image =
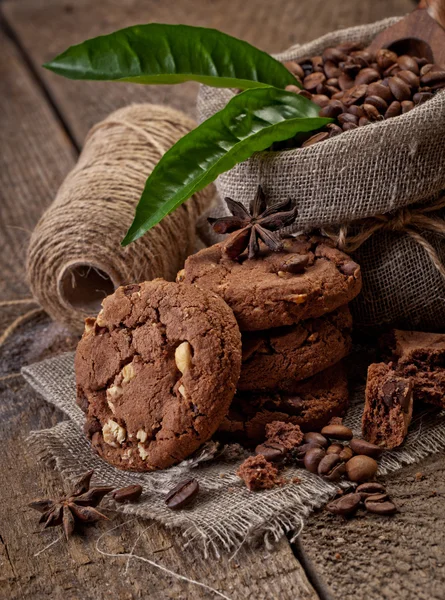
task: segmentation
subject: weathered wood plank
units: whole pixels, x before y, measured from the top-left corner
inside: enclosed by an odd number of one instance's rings
[[[133,24],[152,21],[189,24],[216,28],[244,39],[270,52],[278,52],[293,44],[307,41],[334,29],[369,22],[410,11],[412,7],[412,0],[379,0],[372,2],[309,0],[294,2],[287,0],[262,1],[250,0],[213,0],[209,2],[189,0],[152,0],[142,3],[137,0],[109,0],[98,2],[79,0],[75,3],[52,0],[9,2],[5,0],[2,10],[37,68],[71,44]],[[179,86],[142,86],[120,83],[68,81],[42,69],[41,75],[80,145],[89,128],[113,110],[133,102],[157,102],[170,104],[190,114],[194,114],[194,102],[197,86],[191,83]]]
[[[20,377],[2,378],[18,371],[21,366],[74,347],[77,339],[41,314],[20,329],[0,347],[0,441],[2,450],[0,470],[0,599],[11,600],[54,598],[74,599],[131,598],[211,598],[212,594],[195,586],[178,581],[140,561],[132,561],[125,575],[125,559],[104,557],[96,551],[96,542],[101,532],[128,519],[113,515],[113,523],[87,529],[85,539],[62,540],[40,555],[35,555],[60,534],[54,531],[40,533],[37,525],[38,515],[26,506],[33,497],[57,493],[61,486],[61,478],[54,469],[43,466],[29,450],[26,440],[29,431],[55,425],[63,416],[34,394]],[[0,301],[27,295],[23,262],[27,236],[75,160],[73,148],[11,41],[1,34],[0,111],[2,162],[0,171],[1,221],[7,227],[1,232],[3,245],[0,254]],[[219,563],[204,562],[199,551],[182,552],[180,537],[154,524],[138,543],[138,552],[185,576],[196,579],[223,591],[231,598],[289,598],[318,599],[284,537],[264,564],[266,551],[241,551],[233,563],[226,557]],[[135,541],[148,525],[142,521],[133,521],[104,537],[103,548],[110,553],[129,552]],[[1,306],[0,332],[14,315]],[[26,311],[27,307],[20,305],[17,310]]]

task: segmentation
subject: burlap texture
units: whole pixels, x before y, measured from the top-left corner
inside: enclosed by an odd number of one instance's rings
[[[338,487],[302,469],[291,467],[285,469],[284,476],[290,483],[267,491],[250,493],[235,473],[244,457],[244,452],[234,445],[218,449],[215,443],[209,442],[192,458],[168,470],[144,474],[121,471],[109,465],[94,453],[82,430],[84,415],[75,402],[74,354],[69,353],[23,368],[22,372],[26,380],[49,402],[63,411],[67,419],[50,429],[32,432],[30,438],[31,449],[43,460],[54,463],[65,477],[77,476],[89,469],[95,469],[94,482],[120,487],[136,483],[142,484],[144,492],[139,503],[113,506],[120,511],[155,520],[168,527],[177,527],[182,533],[185,545],[194,544],[202,546],[205,556],[219,555],[221,551],[231,551],[258,535],[263,535],[267,544],[279,539],[285,532],[299,532],[306,516],[333,496]],[[386,452],[380,462],[379,474],[383,475],[420,460],[429,454],[445,449],[445,411],[432,410],[416,416],[407,439],[402,449]],[[166,508],[163,497],[181,478],[192,476],[199,481],[200,493],[191,508],[174,512]],[[344,422],[359,436],[363,401],[363,388],[353,390],[351,406]],[[301,483],[292,482],[297,477]]]
[[[242,202],[247,206],[260,182],[272,202],[292,198],[296,200],[299,210],[295,230],[305,230],[345,224],[360,219],[386,213],[418,203],[429,203],[445,188],[445,171],[443,164],[445,153],[445,92],[440,92],[430,101],[401,116],[354,130],[313,146],[279,152],[261,152],[218,177],[217,187],[221,197],[229,196]],[[402,327],[432,329],[445,328],[445,282],[423,249],[401,232],[387,232],[377,235],[359,249],[354,256],[362,267],[364,279],[363,293],[352,305],[356,324],[370,326],[387,323]],[[333,32],[305,45],[296,45],[276,57],[282,61],[321,54],[324,48],[346,41],[360,41],[367,45],[376,34],[398,21],[398,17],[371,24]],[[201,86],[198,102],[199,121],[203,121],[225,106],[235,93],[231,90],[210,88]],[[441,262],[445,263],[445,245],[441,235],[428,236]],[[221,204],[215,213],[222,214],[226,211]]]

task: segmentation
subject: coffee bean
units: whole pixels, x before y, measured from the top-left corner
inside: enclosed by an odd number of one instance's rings
[[[354,454],[353,450],[349,447],[344,447],[342,451],[339,454],[340,459],[346,462],[352,458]]]
[[[339,68],[346,74],[353,80],[363,66],[357,62],[351,57],[346,61],[339,63]]]
[[[324,437],[321,433],[315,432],[309,432],[305,433],[303,438],[304,442],[309,443],[314,443],[318,444],[320,447],[326,447],[330,444],[329,443],[326,437]]]
[[[350,106],[360,101],[361,99],[366,97],[367,93],[368,86],[365,84],[360,84],[362,85],[357,85],[346,91],[343,96],[342,101],[345,106]]]
[[[335,47],[325,48],[322,55],[323,61],[325,64],[328,60],[336,64],[347,59],[347,55],[341,50]]]
[[[118,503],[133,502],[137,501],[140,497],[143,490],[141,486],[137,484],[134,484],[120,489],[114,490],[112,494],[112,498]]]
[[[348,54],[354,51],[358,51],[363,49],[363,44],[359,42],[342,42],[344,43],[340,43],[337,47],[341,50],[347,54]]]
[[[360,127],[363,126],[365,126],[371,124],[371,122],[368,118],[364,116],[365,117],[360,117],[359,122],[360,123],[358,123]]]
[[[384,100],[388,103],[392,101],[393,97],[391,92],[388,86],[384,85],[380,82],[374,82],[369,85],[367,91],[368,96],[378,96]]]
[[[313,473],[317,473],[319,464],[325,455],[325,450],[319,447],[309,448],[306,453],[304,459],[304,465],[309,472]]]
[[[366,482],[361,484],[356,488],[356,492],[361,494],[362,500],[371,495],[386,493],[385,487],[381,484],[376,482]]]
[[[380,74],[377,70],[370,68],[366,68],[361,70],[355,79],[355,85],[368,84],[380,80]]]
[[[397,508],[393,503],[389,501],[383,502],[371,502],[365,503],[366,510],[371,513],[382,515],[391,515],[397,512]]]
[[[380,69],[384,71],[390,67],[397,62],[398,57],[396,53],[391,51],[387,49],[381,49],[376,52],[376,61]]]
[[[356,454],[365,455],[369,456],[373,458],[379,458],[382,454],[384,449],[381,447],[373,444],[361,439],[354,438],[350,442],[350,446]]]
[[[317,56],[315,56],[311,58],[311,61],[314,69],[315,71],[318,67],[319,68],[323,70],[323,60],[321,55]]]
[[[404,114],[408,112],[414,108],[414,103],[411,101],[403,101],[401,104],[402,110],[402,114]]]
[[[341,71],[338,67],[333,61],[327,60],[324,64],[324,71],[328,79],[333,78],[337,78],[341,75]]]
[[[345,447],[341,444],[335,443],[328,446],[328,448],[326,450],[326,454],[335,454],[339,455],[342,451],[344,448]]]
[[[389,499],[388,493],[384,492],[383,493],[375,494],[371,494],[364,498],[365,506],[367,502],[383,502]]]
[[[354,79],[347,74],[346,73],[342,73],[338,78],[338,85],[340,89],[340,90],[345,91],[348,89],[352,88],[354,85]]]
[[[259,444],[255,449],[255,454],[260,454],[264,456],[268,461],[273,462],[280,462],[285,459],[286,453],[286,449],[281,444],[273,442],[266,442],[263,444]]]
[[[410,71],[417,75],[419,74],[419,67],[417,63],[414,58],[408,55],[402,55],[397,58],[397,62],[401,69]]]
[[[343,113],[338,116],[338,121],[342,126],[346,123],[351,123],[358,124],[358,117],[352,114],[348,113]]]
[[[368,481],[374,478],[378,469],[378,463],[372,458],[365,455],[356,455],[349,460],[346,464],[346,472],[350,481],[357,482],[361,482]]]
[[[359,274],[360,270],[360,266],[356,263],[354,261],[350,260],[338,266],[339,271],[348,277],[353,277],[357,278]],[[346,429],[349,433],[350,429],[340,425],[330,425],[327,427],[343,427],[344,432],[346,433]],[[349,438],[340,438],[337,437],[333,439],[351,439]],[[333,437],[332,435],[329,437]],[[351,436],[352,438],[352,431]]]
[[[389,106],[387,110],[384,115],[385,119],[395,117],[401,114],[402,110],[401,107],[401,103],[397,101],[393,101]]]
[[[411,71],[407,70],[402,70],[397,74],[397,78],[398,77],[404,81],[412,88],[418,88],[420,84],[420,80],[418,75],[417,75]]]
[[[354,104],[349,107],[348,106],[347,112],[353,115],[354,115],[358,118],[360,118],[364,116],[364,112],[361,106],[359,106]]]
[[[419,66],[419,68],[422,68],[423,66],[428,64],[428,60],[427,59],[423,57],[421,58],[417,57],[413,57],[416,61]]]
[[[365,103],[364,105],[363,103],[363,109],[366,117],[371,121],[376,121],[381,119],[382,118],[378,109],[372,104]]]
[[[419,105],[422,104],[427,101],[433,97],[433,94],[430,92],[419,92],[415,94],[414,93],[413,100],[415,105]]]
[[[336,100],[341,100],[344,96],[345,92],[344,91],[340,91],[328,90],[331,94],[331,99]]]
[[[321,109],[319,115],[321,117],[335,118],[344,111],[344,105],[340,101],[336,100],[332,101],[332,99],[329,104]]]
[[[370,104],[374,106],[380,113],[384,113],[387,110],[388,106],[386,102],[381,97],[377,96],[367,96],[365,99],[365,104]]]
[[[327,425],[321,430],[321,434],[329,438],[337,440],[342,440],[346,441],[352,439],[353,433],[349,428],[343,425]]]
[[[292,450],[292,455],[301,463],[302,463],[304,459],[306,454],[310,449],[317,448],[322,448],[319,445],[311,442],[303,444],[302,445]]]
[[[334,87],[338,89],[338,79],[337,77],[334,77],[327,79],[326,84],[328,86]]]
[[[317,471],[319,475],[324,476],[329,475],[332,471],[341,461],[338,455],[333,453],[329,454],[327,453],[322,459],[319,464]]]
[[[199,485],[196,479],[193,478],[182,481],[169,492],[165,498],[165,502],[168,508],[175,510],[180,509],[192,502],[199,492]]]
[[[304,88],[308,91],[315,91],[318,85],[325,82],[326,78],[323,73],[314,72],[308,75],[304,78],[303,83]]]
[[[300,78],[301,79],[303,79],[305,75],[304,72],[303,68],[297,62],[293,61],[288,61],[284,63],[284,65],[292,74]]]
[[[316,104],[321,107],[321,108],[325,106],[329,103],[330,99],[328,96],[321,94],[316,94],[312,96],[312,101]]]
[[[343,132],[342,128],[332,122],[325,127],[329,128],[329,136],[330,138],[342,133]]]
[[[410,99],[411,95],[410,88],[403,80],[395,76],[389,80],[389,87],[392,93],[396,100],[401,101]]]
[[[329,138],[329,133],[327,132],[320,132],[312,136],[302,144],[302,147],[307,147],[319,142],[321,142]]]
[[[383,76],[386,78],[387,77],[389,78],[395,76],[401,70],[402,70],[398,64],[399,63],[396,63],[390,67],[383,72]]]
[[[358,124],[347,122],[348,123],[344,123],[342,126],[343,131],[351,131],[358,128]]]
[[[433,89],[438,89],[441,87],[445,86],[445,70],[432,70],[427,73],[421,77],[420,81],[422,85],[430,86]]]
[[[327,510],[333,514],[337,515],[346,516],[354,514],[360,506],[361,500],[360,494],[355,493],[351,493],[343,496],[329,503],[326,507]]]

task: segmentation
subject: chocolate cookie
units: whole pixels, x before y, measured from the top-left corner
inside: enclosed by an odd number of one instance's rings
[[[234,312],[241,330],[247,331],[267,329],[294,324],[306,319],[318,317],[330,312],[347,303],[357,295],[361,288],[361,278],[360,267],[345,254],[329,245],[328,239],[301,237],[283,240],[284,250],[274,253],[262,245],[259,255],[249,260],[245,252],[235,260],[228,258],[222,243],[204,249],[188,258],[178,280],[187,283],[195,283],[201,287],[216,292],[229,304]]]
[[[274,421],[280,421],[299,425],[303,431],[318,431],[335,416],[343,416],[348,406],[348,390],[346,376],[341,365],[338,364],[309,379],[301,382],[296,381],[289,392],[264,393],[260,392],[238,392],[233,401],[227,416],[220,425],[217,434],[222,439],[226,441],[236,441],[249,445],[255,445],[264,442],[266,425]]]
[[[365,406],[362,418],[362,435],[368,441],[379,446],[390,449],[399,446],[405,439],[412,416],[413,402],[412,384],[409,378],[405,378],[392,369],[393,364],[378,363],[369,365],[365,397]]]
[[[241,357],[240,333],[232,311],[222,299],[215,294],[189,285],[180,285],[160,279],[120,288],[103,302],[103,308],[96,319],[87,319],[85,331],[76,353],[75,363],[79,404],[87,415],[86,432],[91,438],[93,446],[102,458],[121,469],[144,471],[165,468],[184,459],[210,438],[226,414],[234,394],[240,371]]]
[[[285,389],[292,383],[308,378],[333,365],[347,355],[351,348],[351,340],[352,318],[348,307],[344,306],[336,311],[318,319],[307,320],[293,326],[257,332],[244,332],[242,336],[243,358],[241,374],[237,390],[252,390]]]

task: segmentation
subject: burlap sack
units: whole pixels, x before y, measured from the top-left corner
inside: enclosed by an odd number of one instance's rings
[[[325,228],[392,212],[392,222],[385,225],[385,230],[375,234],[356,251],[355,258],[362,266],[364,281],[363,293],[352,305],[356,324],[370,326],[388,323],[402,327],[439,330],[445,328],[445,269],[440,273],[437,263],[445,264],[445,245],[442,237],[445,232],[445,223],[441,221],[442,235],[435,233],[423,233],[405,209],[415,204],[422,206],[437,200],[439,194],[445,187],[445,92],[440,92],[430,101],[399,117],[369,125],[303,149],[259,153],[218,178],[217,187],[221,197],[229,196],[247,205],[254,193],[258,183],[262,184],[272,202],[290,197],[295,199],[299,207],[296,229]],[[333,32],[305,45],[296,45],[276,57],[282,61],[321,54],[324,48],[346,41],[359,41],[368,44],[376,34],[399,20],[392,18],[372,24]],[[232,90],[201,87],[198,102],[199,121],[203,121],[225,106],[234,94]],[[440,212],[427,213],[429,218],[439,218]],[[436,265],[431,257],[435,253]]]
[[[218,448],[214,442],[207,442],[195,456],[172,468],[152,473],[137,473],[120,471],[102,460],[93,450],[83,431],[84,415],[75,402],[76,392],[73,354],[69,353],[23,368],[22,373],[26,380],[49,402],[64,412],[66,419],[50,429],[32,432],[29,440],[31,451],[56,467],[67,478],[78,475],[90,469],[95,469],[94,483],[121,487],[133,484],[142,484],[143,494],[139,503],[113,506],[117,510],[149,519],[154,519],[165,526],[180,528],[185,545],[192,544],[201,546],[205,555],[219,555],[221,551],[234,551],[257,535],[264,536],[266,543],[279,539],[285,532],[299,532],[307,515],[335,495],[338,486],[306,471],[292,466],[285,469],[283,474],[287,481],[284,486],[260,492],[250,492],[235,474],[246,453],[237,446]],[[442,451],[445,447],[445,411],[430,409],[416,415],[411,425],[410,432],[402,448],[385,452],[379,464],[379,474],[383,475],[419,461],[429,454]],[[164,497],[180,480],[188,477],[194,477],[199,481],[200,493],[191,507],[181,511],[172,511],[165,506]],[[359,436],[363,405],[363,388],[352,389],[351,405],[344,422]],[[353,359],[355,370],[357,361]]]

